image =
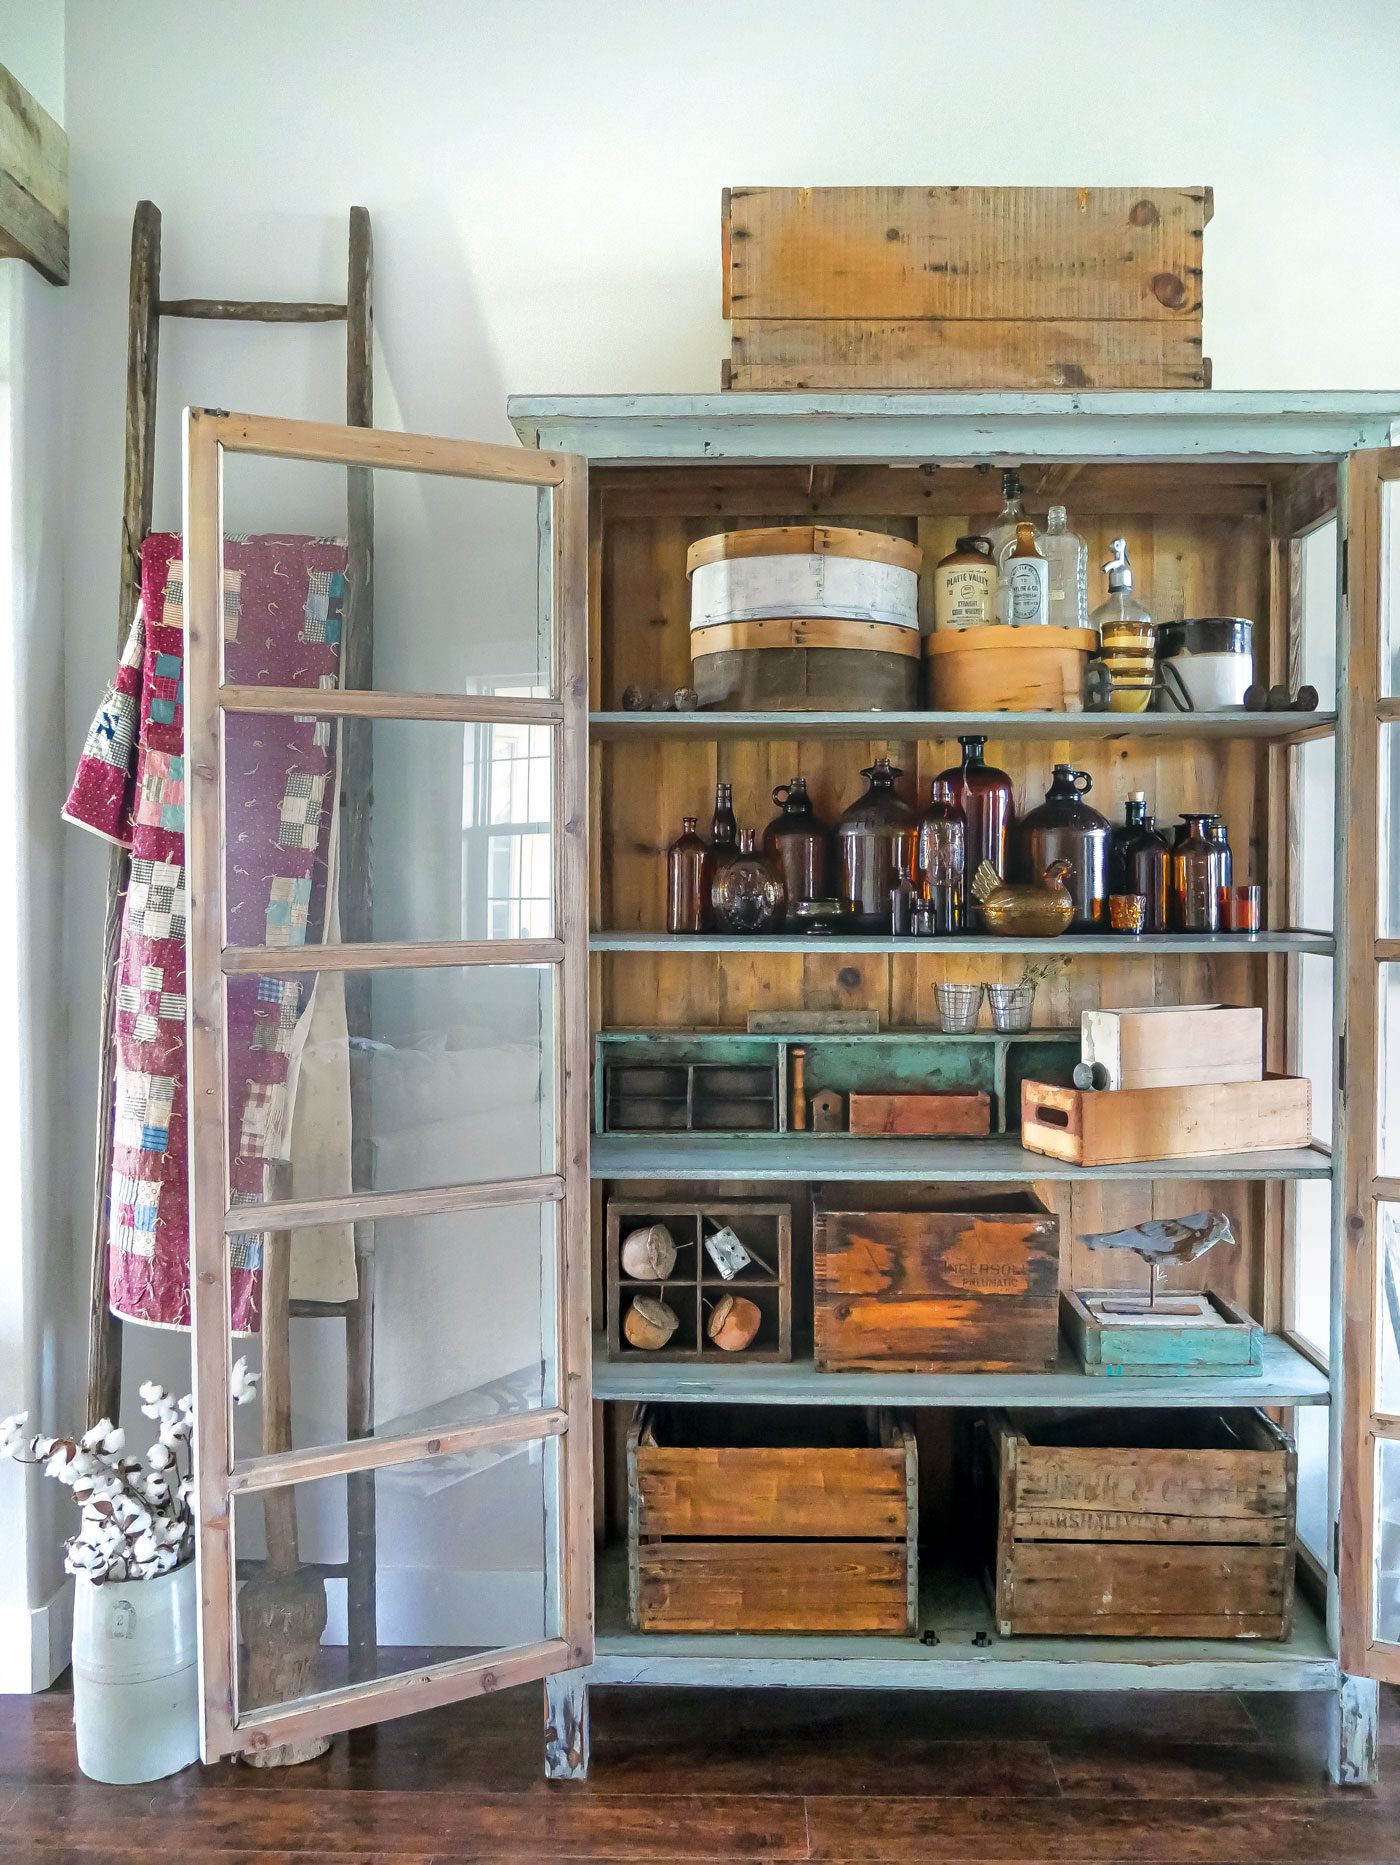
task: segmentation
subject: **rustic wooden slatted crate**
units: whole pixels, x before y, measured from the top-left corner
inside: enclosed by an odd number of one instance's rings
[[[1043,1371],[1055,1365],[1058,1348],[1059,1221],[1032,1191],[1008,1188],[948,1186],[935,1195],[919,1187],[881,1185],[817,1187],[813,1198],[814,1363],[820,1371],[873,1370],[922,1372]]]
[[[731,354],[723,381],[733,389],[914,388],[1208,388],[1211,369],[1202,352],[1202,242],[1213,204],[1211,189],[891,187],[887,188],[732,188],[723,195],[724,315],[732,320]]]
[[[840,1632],[914,1635],[917,1618],[917,1457],[912,1424],[892,1413],[677,1406],[640,1409],[627,1434],[629,1611],[634,1629],[653,1632]]]
[[[1292,1619],[1297,1460],[1293,1442],[1261,1412],[1182,1412],[1081,1414],[1068,1419],[992,1414],[984,1425],[976,1466],[995,1550],[991,1583],[998,1629],[1003,1636],[1027,1634],[1287,1639]]]

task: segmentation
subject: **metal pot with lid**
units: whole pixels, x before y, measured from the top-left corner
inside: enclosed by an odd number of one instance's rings
[[[1111,829],[1108,820],[1082,800],[1092,787],[1092,776],[1067,764],[1056,764],[1044,802],[1020,818],[1013,831],[1015,879],[1027,883],[1036,882],[1053,860],[1069,860],[1074,871],[1063,882],[1073,897],[1075,911],[1070,930],[1091,931],[1103,925],[1106,919],[1108,847]]]

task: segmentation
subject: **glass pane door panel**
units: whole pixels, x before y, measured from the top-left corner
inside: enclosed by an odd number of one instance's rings
[[[1294,1414],[1294,1431],[1298,1460],[1297,1501],[1297,1532],[1299,1538],[1318,1560],[1326,1564],[1330,1558],[1328,1519],[1329,1419],[1327,1406],[1299,1407]]]
[[[1304,743],[1296,748],[1295,780],[1298,786],[1298,923],[1307,929],[1331,930],[1334,926],[1335,812],[1335,740],[1329,737]]]
[[[1334,962],[1332,958],[1306,953],[1298,959],[1298,975],[1296,1027],[1296,1073],[1308,1077],[1312,1085],[1312,1120],[1314,1137],[1322,1144],[1331,1144],[1333,1119],[1332,1094],[1334,1063],[1333,1012]]]
[[[1374,1631],[1377,1638],[1393,1643],[1400,1642],[1400,1441],[1382,1439],[1376,1445],[1376,1557]]]
[[[1400,831],[1400,726],[1389,723],[1380,725],[1379,786],[1379,848],[1380,854],[1378,900],[1379,934],[1384,937],[1400,936],[1400,849],[1396,846]]]
[[[345,938],[391,942],[549,938],[553,933],[553,847],[554,729],[538,722],[474,723],[231,713],[225,719],[226,942],[234,946],[322,944]],[[367,768],[369,801],[352,816],[338,804],[342,750],[354,735],[361,769]],[[157,797],[144,807],[166,807]]]
[[[1331,1311],[1331,1185],[1324,1181],[1300,1181],[1286,1187],[1292,1207],[1293,1266],[1292,1312],[1287,1325],[1324,1354],[1330,1353]]]
[[[1400,479],[1381,480],[1379,487],[1381,523],[1380,541],[1383,597],[1381,605],[1381,691],[1384,696],[1394,697],[1400,694],[1400,605],[1394,592],[1400,591]]]
[[[226,684],[367,687],[381,691],[548,696],[552,687],[547,577],[536,593],[541,547],[549,534],[549,492],[536,486],[226,453],[224,457],[224,677]],[[364,571],[345,544],[352,530],[347,501],[356,474],[372,481],[374,516],[372,673],[366,676],[356,635],[357,618],[366,620]]]
[[[1376,966],[1379,997],[1379,1045],[1378,1172],[1380,1176],[1400,1176],[1400,964],[1383,963]]]
[[[1400,1206],[1385,1202],[1377,1202],[1377,1286],[1375,1298],[1378,1410],[1400,1417]]]
[[[239,974],[227,978],[227,1084],[231,1203],[344,1195],[349,1192],[396,1191],[549,1174],[555,1170],[555,968],[493,965],[334,973]]]
[[[273,1252],[289,1251],[292,1297],[341,1301],[358,1294],[370,1258],[374,1365],[372,1435],[392,1437],[450,1429],[545,1410],[558,1404],[555,1328],[558,1204],[514,1205],[418,1217],[323,1225],[264,1236],[230,1236],[235,1265],[251,1251],[265,1269]],[[293,1314],[288,1329],[292,1406],[291,1440],[265,1445],[259,1402],[234,1412],[237,1453],[241,1460],[269,1450],[308,1449],[346,1440],[347,1331],[341,1317]],[[254,1368],[262,1364],[263,1337],[254,1335],[241,1348]]]
[[[237,1687],[239,1712],[296,1703],[366,1678],[384,1678],[436,1664],[531,1644],[551,1634],[554,1615],[546,1584],[546,1480],[553,1454],[542,1440],[514,1446],[463,1452],[233,1497],[233,1540],[237,1579]],[[376,1600],[376,1642],[367,1650],[351,1651],[344,1578],[319,1576],[315,1566],[365,1559],[349,1529],[355,1486],[373,1484],[377,1557],[367,1569]],[[268,1636],[264,1601],[289,1595],[310,1596],[297,1621],[309,1629],[305,1666],[295,1666]],[[323,1604],[324,1629],[314,1634]]]
[[[1321,708],[1331,709],[1336,691],[1336,638],[1338,590],[1337,553],[1338,531],[1335,518],[1297,540],[1302,654],[1302,682],[1316,686]]]

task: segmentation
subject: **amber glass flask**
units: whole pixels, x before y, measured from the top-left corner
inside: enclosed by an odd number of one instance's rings
[[[828,830],[815,815],[804,778],[797,776],[789,784],[777,786],[772,792],[773,801],[780,806],[780,813],[765,828],[762,840],[762,852],[784,880],[788,917],[800,901],[828,898],[830,838]]]
[[[1013,816],[1012,782],[1005,772],[984,762],[985,735],[959,736],[962,753],[962,765],[949,767],[935,779],[934,793],[960,808],[965,820],[965,872],[970,878],[983,860],[989,861],[1002,877],[1007,878],[1007,838]]]
[[[867,779],[867,791],[843,813],[836,828],[840,889],[845,904],[861,931],[888,931],[891,923],[891,893],[901,880],[913,880],[917,825],[913,811],[894,791],[895,780],[903,773],[884,756],[860,773]]]
[[[1214,817],[1207,813],[1188,813],[1183,816],[1183,828],[1170,856],[1171,884],[1170,912],[1173,931],[1216,933],[1220,928],[1220,906],[1226,851],[1209,836],[1208,829]]]
[[[1127,876],[1124,891],[1142,896],[1146,902],[1143,931],[1157,933],[1166,932],[1170,925],[1170,851],[1165,837],[1155,828],[1153,816],[1145,815],[1140,835],[1122,851]]]
[[[919,817],[916,848],[917,885],[921,899],[931,908],[934,934],[958,933],[966,927],[966,819],[961,808],[941,794],[936,781],[931,801]]]
[[[710,849],[697,832],[697,818],[683,818],[682,833],[668,849],[667,928],[671,933],[696,933],[705,929],[708,917],[710,874]]]

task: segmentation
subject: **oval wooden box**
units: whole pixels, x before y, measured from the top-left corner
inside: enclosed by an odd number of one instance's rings
[[[1084,673],[1090,655],[1098,650],[1097,631],[1047,626],[1018,627],[993,625],[933,633],[924,640],[929,706],[936,711],[1082,711]]]

